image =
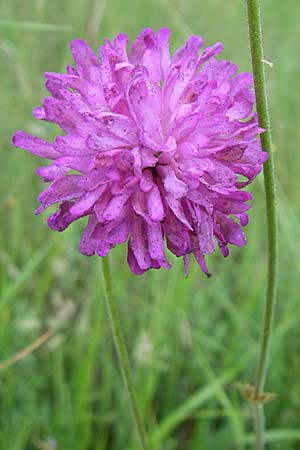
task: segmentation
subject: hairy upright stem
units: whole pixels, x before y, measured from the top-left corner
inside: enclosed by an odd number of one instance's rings
[[[102,268],[101,277],[105,300],[113,336],[118,355],[120,367],[123,379],[128,395],[129,402],[136,428],[142,450],[148,450],[148,447],[146,443],[146,436],[138,405],[131,374],[128,355],[122,331],[119,315],[113,299],[112,293],[111,278],[108,257],[102,258]]]
[[[262,450],[264,447],[264,422],[263,405],[259,403],[260,396],[263,392],[264,388],[271,341],[271,335],[274,312],[277,280],[278,256],[278,236],[277,219],[274,163],[272,149],[272,144],[265,75],[263,43],[260,0],[246,0],[248,20],[249,36],[255,88],[258,117],[260,127],[264,128],[265,132],[260,135],[261,139],[262,148],[269,152],[269,157],[264,166],[264,180],[266,200],[267,221],[268,235],[268,281],[265,306],[260,355],[257,372],[255,386],[255,400],[257,403],[256,417],[257,449]]]

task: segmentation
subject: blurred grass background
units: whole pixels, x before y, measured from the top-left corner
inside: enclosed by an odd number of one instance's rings
[[[120,31],[127,32],[131,41],[143,27],[169,26],[173,30],[172,49],[177,48],[190,33],[201,34],[209,45],[221,39],[225,45],[224,58],[235,60],[241,70],[249,70],[249,63],[245,6],[242,0],[212,0],[208,2],[192,0],[133,0],[126,2],[119,0],[2,0],[0,4],[0,59],[1,213],[0,262],[1,266],[0,341],[0,371],[0,450],[138,450],[112,344],[99,283],[100,260],[81,256],[77,247],[84,223],[78,222],[63,234],[54,233],[46,228],[45,217],[33,217],[42,183],[34,173],[41,161],[25,152],[10,148],[10,136],[20,128],[49,139],[55,135],[55,125],[40,124],[31,118],[32,107],[40,104],[44,94],[43,71],[61,71],[70,62],[69,43],[73,37],[86,38],[95,50],[105,36],[112,37]],[[135,278],[125,264],[125,247],[112,251],[114,293],[118,301],[128,344],[141,406],[155,450],[247,450],[253,448],[252,408],[239,394],[233,383],[254,380],[266,279],[266,232],[263,184],[261,175],[252,188],[255,194],[247,234],[249,244],[243,249],[232,249],[228,260],[217,254],[208,258],[208,264],[214,275],[209,281],[193,263],[189,280],[184,279],[182,261],[174,261],[172,271],[151,272]],[[299,274],[300,232],[299,145],[300,5],[298,0],[263,0],[266,49],[266,58],[274,63],[273,69],[267,67],[275,154],[277,164],[281,262],[278,300],[270,370],[267,389],[279,397],[267,406],[268,450],[296,450],[300,448],[300,339]],[[40,348],[8,366],[5,361],[43,335],[46,329],[53,333]]]

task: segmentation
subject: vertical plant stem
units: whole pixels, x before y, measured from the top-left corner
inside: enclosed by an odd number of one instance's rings
[[[131,374],[128,355],[122,331],[119,315],[115,304],[113,300],[110,270],[108,257],[102,258],[102,268],[101,277],[105,301],[114,340],[117,351],[121,373],[128,395],[128,397],[140,444],[142,450],[148,450],[148,447],[146,443],[146,436],[138,405]]]
[[[272,149],[272,143],[269,114],[265,75],[263,41],[260,0],[246,0],[248,20],[249,36],[252,62],[254,77],[254,82],[259,125],[266,130],[260,135],[262,148],[269,152],[269,157],[264,166],[264,181],[266,200],[267,223],[268,233],[268,281],[265,305],[260,354],[255,385],[255,400],[258,404],[256,406],[256,416],[257,450],[263,450],[264,446],[264,420],[263,405],[259,404],[260,395],[263,393],[264,389],[269,354],[271,342],[271,335],[274,312],[277,280],[278,256],[278,234],[274,164]]]
[[[264,448],[264,423],[265,425],[264,409],[263,404],[259,403],[258,403],[254,405],[255,409],[255,423],[256,443],[256,449],[259,450],[263,450]]]

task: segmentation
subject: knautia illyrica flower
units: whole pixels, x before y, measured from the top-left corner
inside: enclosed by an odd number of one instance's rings
[[[224,256],[228,255],[228,243],[242,247],[246,242],[242,227],[246,225],[251,194],[242,190],[261,170],[267,156],[261,149],[257,135],[261,132],[253,109],[255,98],[252,88],[252,75],[248,73],[237,74],[237,67],[231,61],[216,61],[215,56],[224,49],[220,42],[199,53],[204,41],[194,34],[171,58],[169,51],[170,30],[164,28],[155,33],[149,29],[143,30],[134,42],[127,55],[127,36],[121,32],[112,43],[106,38],[104,46],[100,46],[100,60],[84,41],[76,39],[70,45],[76,67],[68,66],[66,74],[45,73],[46,86],[51,96],[44,99],[42,107],[33,109],[34,117],[58,124],[64,133],[50,143],[19,130],[13,137],[13,144],[41,157],[53,160],[52,165],[39,168],[37,172],[50,185],[39,197],[41,205],[36,211],[37,215],[54,203],[59,203],[58,210],[48,218],[48,227],[61,232],[80,217],[88,216],[88,222],[80,243],[80,250],[83,254],[105,256],[113,246],[128,241],[128,263],[133,273],[140,274],[151,268],[171,267],[165,255],[164,242],[173,254],[184,257],[187,272],[189,255],[193,253],[202,271],[209,275],[205,261],[205,255],[212,253],[218,244]]]

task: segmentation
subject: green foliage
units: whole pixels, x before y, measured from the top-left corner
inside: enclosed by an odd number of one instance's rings
[[[60,71],[70,61],[69,42],[74,37],[85,37],[95,49],[105,36],[112,37],[121,30],[127,32],[132,39],[142,27],[170,26],[173,30],[172,48],[180,45],[189,33],[201,34],[209,44],[219,40],[225,42],[225,57],[236,61],[241,71],[250,69],[244,3],[239,1],[154,0],[151,5],[145,0],[78,0],[74,3],[69,0],[2,0],[0,7],[0,73],[1,105],[0,114],[1,156],[0,282],[1,288],[0,315],[0,364],[34,341],[48,328],[54,333],[40,348],[0,372],[0,450],[138,450],[112,344],[99,283],[99,260],[79,255],[77,245],[84,223],[77,223],[63,234],[48,231],[43,218],[32,216],[42,184],[33,171],[40,165],[38,159],[10,146],[10,136],[16,129],[24,129],[44,137],[54,137],[56,127],[38,123],[31,118],[31,108],[39,104],[45,94],[42,73],[47,70]],[[244,249],[233,249],[227,261],[217,254],[207,259],[214,276],[208,280],[193,263],[188,281],[184,277],[182,261],[174,261],[172,271],[152,272],[137,278],[130,274],[125,262],[125,248],[114,249],[111,259],[114,279],[114,293],[119,304],[142,410],[154,450],[249,450],[253,448],[252,421],[252,405],[241,397],[235,382],[246,383],[254,380],[266,279],[266,231],[262,180],[260,176],[253,189],[255,195],[247,234],[249,243]],[[277,169],[281,240],[280,245],[281,260],[278,301],[270,367],[266,390],[277,394],[277,399],[266,405],[269,450],[294,450],[300,447],[299,405],[300,341],[299,323],[300,311],[298,301],[300,236],[298,175],[300,163],[297,153],[300,140],[298,80],[300,67],[299,52],[298,0],[264,0],[266,56],[275,66],[267,69]]]

